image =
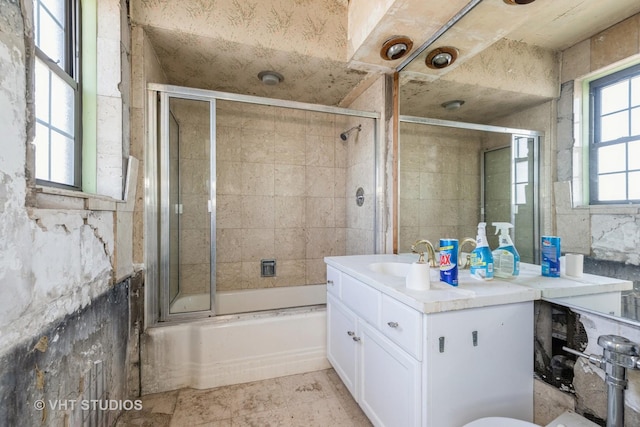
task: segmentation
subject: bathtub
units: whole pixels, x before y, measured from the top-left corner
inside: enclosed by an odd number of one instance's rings
[[[311,285],[286,288],[272,288],[265,290],[218,293],[216,301],[217,312],[225,313],[252,310],[242,314],[227,314],[205,319],[166,323],[149,327],[141,338],[141,385],[143,394],[162,392],[187,387],[204,389],[233,384],[242,383],[330,368],[326,355],[326,285]],[[286,306],[295,308],[270,309],[277,300],[279,307]],[[243,308],[239,305],[244,299],[250,306]],[[258,301],[267,305],[257,305]]]

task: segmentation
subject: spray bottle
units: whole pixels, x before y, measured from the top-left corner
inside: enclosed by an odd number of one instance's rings
[[[471,254],[471,263],[470,272],[472,277],[482,280],[492,280],[494,275],[494,267],[493,256],[488,244],[486,236],[486,222],[479,222],[476,240],[476,247]]]
[[[507,278],[518,276],[519,272],[520,257],[513,243],[509,234],[509,229],[514,227],[512,224],[504,222],[495,222],[491,224],[496,227],[496,234],[500,233],[499,238],[499,245],[497,249],[492,252],[494,263],[494,274],[496,277]]]

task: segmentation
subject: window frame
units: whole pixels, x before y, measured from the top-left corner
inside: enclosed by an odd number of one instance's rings
[[[625,80],[630,80],[636,77],[640,77],[640,64],[636,64],[589,82],[589,188],[589,205],[640,204],[640,199],[629,199],[629,170],[628,142],[640,140],[640,134],[627,136],[604,142],[601,141],[601,91],[605,88]],[[624,172],[626,176],[626,200],[599,200],[598,187],[599,180],[598,167],[598,148],[605,146],[614,146],[617,145],[624,145],[627,154]],[[626,111],[630,116],[632,109],[640,109],[640,106],[633,106],[630,101],[626,108],[618,111]],[[627,93],[630,99],[632,91],[630,87]],[[632,128],[631,120],[629,120],[629,130]]]
[[[74,131],[73,142],[73,183],[70,184],[39,178],[37,169],[34,164],[34,173],[37,185],[48,186],[80,191],[82,190],[82,94],[81,53],[82,49],[81,24],[82,20],[80,0],[62,0],[65,4],[65,18],[64,49],[65,55],[63,67],[53,60],[37,46],[36,29],[39,24],[37,15],[41,0],[33,0],[34,22],[34,61],[40,60],[43,65],[47,67],[49,71],[64,81],[74,92],[73,98],[74,102],[73,127]],[[50,128],[50,123],[45,123],[39,120],[36,113],[34,117],[35,123],[40,123]],[[50,108],[52,103],[52,97],[48,98]],[[38,90],[37,85],[33,87]],[[51,155],[48,160],[51,162]],[[35,109],[38,106],[34,104]]]

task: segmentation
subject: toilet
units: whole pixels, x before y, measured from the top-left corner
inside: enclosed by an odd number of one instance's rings
[[[524,421],[510,418],[498,417],[489,417],[479,419],[467,424],[462,427],[540,427],[539,425]],[[598,425],[571,411],[567,411],[561,415],[546,426],[547,427],[599,427]]]
[[[520,420],[510,418],[498,417],[488,417],[479,419],[467,424],[462,427],[541,427],[536,424]]]

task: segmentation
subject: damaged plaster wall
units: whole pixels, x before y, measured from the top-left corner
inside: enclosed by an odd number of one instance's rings
[[[557,158],[556,166],[557,178],[554,187],[557,226],[556,233],[562,237],[563,251],[582,253],[595,259],[617,262],[638,267],[640,263],[640,254],[637,249],[640,245],[640,209],[637,205],[621,206],[584,206],[585,190],[582,186],[584,174],[589,172],[582,170],[583,149],[588,143],[588,138],[581,134],[581,120],[588,119],[580,116],[579,106],[582,81],[592,75],[636,59],[640,51],[640,15],[635,15],[590,38],[564,51],[562,63],[562,88],[559,102],[557,144],[556,150]]]
[[[605,371],[579,357],[574,367],[574,377],[573,382],[576,395],[576,410],[581,413],[586,414],[592,419],[599,420],[607,420],[607,388],[605,382]],[[583,351],[587,354],[602,355],[602,348],[597,344],[598,336],[607,334],[619,335],[629,339],[634,342],[640,343],[640,327],[626,324],[578,310],[573,310],[580,315],[580,321],[588,337],[588,344]],[[640,426],[640,370],[627,370],[628,387],[625,393],[625,426]]]
[[[610,276],[633,281],[635,290],[624,296],[622,311],[623,316],[640,321],[640,221],[640,208],[637,204],[615,205],[588,205],[588,189],[584,185],[584,178],[589,169],[583,165],[589,142],[583,122],[589,119],[582,114],[583,84],[615,67],[625,67],[637,62],[640,52],[640,13],[625,20],[563,52],[561,94],[558,103],[558,116],[556,158],[556,178],[553,186],[556,227],[554,233],[562,238],[562,251],[585,254],[585,272]]]
[[[625,205],[589,206],[585,199],[584,175],[589,169],[583,170],[583,162],[588,140],[582,133],[584,118],[581,113],[582,89],[583,81],[596,74],[637,59],[640,52],[640,15],[636,15],[562,52],[561,92],[557,104],[556,124],[551,135],[553,143],[547,146],[551,159],[549,176],[552,184],[549,202],[551,219],[550,226],[542,231],[562,237],[562,251],[585,254],[585,272],[634,281],[636,292],[640,287],[640,209],[639,205]],[[578,359],[573,367],[568,384],[554,384],[554,378],[543,379],[554,386],[556,394],[548,399],[557,401],[559,395],[574,396],[575,410],[600,424],[605,426],[606,414],[606,390],[603,371]],[[606,334],[620,335],[640,343],[639,328],[632,324],[574,310],[580,326],[586,333],[586,339],[574,341],[568,333],[567,343],[570,347],[587,346],[578,349],[587,353],[602,355],[602,348],[597,345],[597,337]],[[553,363],[566,356],[557,343],[552,346],[551,329],[537,325],[536,336],[536,372],[541,373],[540,367],[544,365],[547,374],[552,372]],[[626,392],[626,426],[640,425],[640,371],[629,372],[629,387]],[[623,312],[638,312],[638,299],[632,294],[623,298]],[[551,310],[541,310],[537,322],[551,322]],[[544,341],[541,329],[548,329],[548,339]],[[566,409],[574,409],[569,404]]]
[[[87,367],[98,362],[105,364],[105,372],[111,372],[112,361],[117,372],[106,377],[109,398],[121,398],[126,394],[125,359],[122,355],[129,335],[129,277],[133,272],[131,260],[131,232],[121,237],[116,229],[131,230],[132,210],[120,209],[120,203],[105,197],[93,200],[87,195],[49,196],[49,204],[37,202],[44,191],[33,186],[32,146],[34,127],[33,92],[33,54],[32,0],[0,0],[0,268],[0,393],[1,397],[0,425],[24,425],[25,420],[39,420],[27,425],[59,425],[73,415],[65,411],[34,416],[34,407],[23,403],[36,398],[61,399],[82,395],[76,371],[84,373]],[[126,17],[126,0],[100,1],[100,10],[120,25],[122,12]],[[122,125],[109,130],[118,134],[107,137],[105,129],[102,144],[114,142],[122,165]],[[122,176],[109,191],[122,195]],[[56,204],[58,199],[72,201],[73,209]],[[103,59],[112,53],[120,59],[121,49],[116,45]],[[118,115],[116,121],[122,121],[122,108],[106,113]],[[119,247],[128,252],[118,254]],[[44,353],[39,359],[32,355]],[[118,260],[124,260],[117,270]]]
[[[536,394],[536,414],[552,410],[558,415],[565,410],[573,410],[599,425],[605,426],[607,419],[607,387],[605,381],[605,371],[583,359],[563,351],[561,347],[565,346],[587,354],[603,356],[603,348],[598,345],[598,338],[602,335],[618,335],[640,344],[640,325],[620,321],[580,309],[567,307],[545,301],[537,301],[535,313],[535,371],[538,379],[546,384],[544,393]],[[627,370],[628,385],[625,394],[625,427],[640,425],[640,370]],[[537,417],[536,422],[543,425],[551,421],[554,417],[549,418]]]
[[[25,204],[27,189],[26,168],[27,132],[33,125],[30,120],[32,114],[27,105],[27,82],[28,48],[25,44],[25,29],[23,25],[23,14],[25,6],[9,0],[0,0],[2,13],[0,23],[0,81],[0,132],[3,136],[0,157],[0,232],[3,237],[0,241],[0,279],[4,285],[0,289],[0,348],[4,348],[24,337],[26,333],[34,333],[53,320],[62,317],[89,304],[91,300],[108,289],[113,273],[112,260],[115,246],[114,231],[114,213],[107,211],[87,211],[27,208]]]

